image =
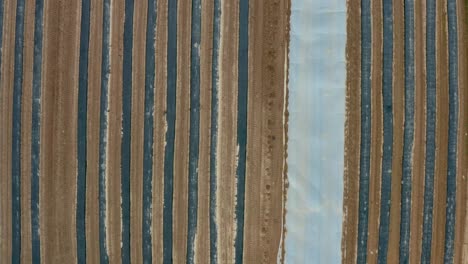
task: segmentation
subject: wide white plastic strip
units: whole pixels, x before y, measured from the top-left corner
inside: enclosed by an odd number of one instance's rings
[[[289,100],[288,171],[289,186],[286,207],[285,263],[298,264],[328,263],[341,263],[341,251],[344,139],[345,109],[345,82],[346,78],[345,59],[346,25],[346,0],[292,0],[289,81]]]

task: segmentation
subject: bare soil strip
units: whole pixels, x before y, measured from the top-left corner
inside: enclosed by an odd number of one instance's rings
[[[347,61],[346,102],[345,144],[344,175],[343,210],[343,227],[342,250],[342,257],[343,263],[355,263],[357,256],[357,242],[359,179],[359,172],[360,164],[359,160],[360,146],[360,129],[360,105],[361,47],[361,26],[360,5],[359,1],[348,2],[347,9],[347,34],[346,57]]]
[[[425,57],[426,37],[425,33],[426,25],[425,21],[426,15],[426,5],[422,1],[415,4],[415,126],[413,159],[412,192],[411,196],[412,204],[410,232],[410,263],[421,263],[422,230],[423,224],[424,189],[425,169],[425,160],[426,132],[425,128],[426,120],[426,73],[425,68],[426,62]]]
[[[0,163],[4,166],[0,166],[0,211],[3,212],[0,216],[0,262],[7,263],[11,261],[12,223],[11,212],[12,208],[11,201],[12,198],[11,193],[11,161],[12,125],[12,113],[13,79],[14,50],[15,30],[16,0],[8,1],[4,4],[3,17],[2,56],[1,72],[0,107],[0,119],[2,130],[0,138],[1,145],[7,147],[2,147],[0,151]]]
[[[45,16],[44,27],[43,87],[43,99],[41,135],[41,177],[40,181],[41,229],[41,241],[48,241],[41,244],[42,262],[47,263],[76,263],[76,220],[75,216],[76,208],[76,183],[77,163],[76,156],[77,106],[78,64],[81,8],[78,2],[71,4],[58,1],[49,1],[46,5],[44,12],[50,15]]]
[[[98,263],[100,259],[99,240],[99,203],[97,202],[99,198],[99,142],[100,120],[99,111],[100,113],[101,87],[101,64],[102,40],[103,6],[96,1],[91,1],[91,11],[89,52],[88,73],[88,90],[87,143],[87,157],[86,200],[86,261],[89,263]]]
[[[190,108],[190,48],[191,40],[190,36],[191,22],[191,1],[178,1],[177,50],[177,77],[176,100],[175,140],[174,161],[174,179],[173,202],[173,261],[176,263],[182,263],[186,261],[187,245],[188,193],[188,164]]]
[[[436,72],[436,85],[437,89],[436,98],[437,102],[436,109],[436,155],[434,181],[434,197],[432,236],[431,253],[431,263],[439,263],[443,262],[445,237],[445,223],[446,219],[445,215],[446,201],[447,165],[448,129],[448,105],[449,101],[448,94],[448,51],[447,28],[447,1],[439,0],[436,3],[436,61],[437,65]]]
[[[107,210],[106,215],[106,228],[109,263],[121,263],[121,195],[120,191],[121,181],[121,172],[120,168],[121,164],[121,134],[122,92],[122,78],[123,34],[124,12],[124,1],[112,1],[110,43],[111,48],[110,65],[110,84],[108,93],[109,101],[108,135],[107,152],[107,159],[106,206]]]
[[[283,175],[285,152],[285,140],[283,133],[285,128],[284,117],[286,92],[285,85],[287,58],[286,50],[288,43],[287,34],[288,16],[287,16],[289,1],[283,0],[274,2],[256,2],[252,4],[249,13],[249,77],[247,155],[245,223],[244,228],[244,255],[243,259],[245,263],[272,263],[276,262],[280,253],[283,223],[284,186]]]
[[[201,29],[200,62],[200,122],[199,127],[200,131],[199,144],[198,181],[198,198],[197,227],[195,241],[195,262],[200,264],[205,263],[210,263],[210,214],[209,210],[210,202],[210,164],[211,110],[212,71],[213,23],[213,11],[214,13],[213,1],[202,0]]]
[[[379,238],[379,229],[381,194],[382,164],[383,131],[382,78],[382,48],[383,42],[382,37],[382,3],[379,1],[371,1],[372,19],[372,48],[371,93],[371,107],[372,111],[371,118],[371,148],[369,190],[369,198],[368,233],[373,235],[368,237],[367,251],[367,261],[372,264],[377,262]]]
[[[154,115],[154,143],[153,156],[154,160],[153,165],[153,199],[152,204],[153,208],[152,213],[152,244],[153,246],[152,253],[153,263],[162,263],[163,257],[163,215],[164,173],[164,159],[166,141],[165,137],[167,128],[166,117],[167,77],[167,12],[167,0],[157,1],[156,43],[156,56],[155,96],[154,102],[155,106]]]
[[[142,236],[143,197],[143,143],[144,136],[143,132],[144,120],[145,72],[145,55],[147,12],[147,1],[135,1],[133,28],[133,45],[132,90],[131,147],[131,170],[130,177],[131,215],[130,226],[131,260],[135,263],[143,263],[142,252],[143,247]]]
[[[237,154],[238,152],[236,130],[237,132],[237,106],[238,84],[238,54],[239,10],[238,1],[232,0],[222,1],[221,8],[221,40],[219,52],[219,121],[218,126],[217,165],[217,210],[216,214],[218,229],[217,239],[218,262],[223,263],[234,263],[234,241],[237,228],[235,224],[236,180],[236,174]]]
[[[32,259],[31,252],[31,216],[30,212],[31,204],[31,137],[32,115],[32,90],[33,68],[34,34],[35,5],[30,2],[25,2],[24,36],[23,67],[23,78],[21,119],[21,206],[21,262],[30,263]]]

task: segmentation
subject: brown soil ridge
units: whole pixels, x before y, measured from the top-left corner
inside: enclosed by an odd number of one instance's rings
[[[153,189],[152,212],[152,258],[155,263],[163,263],[163,212],[164,176],[165,138],[167,128],[166,117],[167,77],[167,12],[168,0],[157,1],[156,43],[155,57],[158,62],[156,65],[155,81],[154,118],[154,131],[153,135],[154,139],[153,158]]]
[[[424,204],[425,168],[426,126],[426,54],[425,50],[426,44],[426,6],[424,1],[415,2],[415,13],[414,17],[415,23],[415,28],[414,32],[415,36],[414,48],[415,62],[415,93],[414,136],[413,161],[412,185],[411,202],[412,209],[410,219],[411,219],[410,226],[411,231],[409,249],[410,247],[410,263],[420,263],[422,248],[423,216]]]
[[[346,84],[346,107],[344,165],[344,180],[343,203],[343,225],[342,243],[341,247],[342,251],[342,262],[346,264],[355,262],[357,257],[357,238],[359,190],[359,171],[360,163],[359,159],[360,147],[360,124],[361,120],[360,115],[360,103],[361,59],[361,43],[360,39],[361,35],[361,26],[360,5],[360,1],[347,1],[347,29],[346,62],[347,75]]]
[[[213,32],[214,6],[213,1],[202,1],[201,12],[201,32],[200,55],[200,120],[199,131],[200,135],[199,142],[198,183],[198,200],[197,223],[197,228],[195,237],[194,254],[195,263],[210,263],[210,170],[210,154],[211,118],[211,108],[212,78],[212,64]]]
[[[247,263],[275,263],[280,256],[283,222],[283,197],[284,183],[283,178],[285,151],[284,133],[285,125],[283,118],[285,109],[286,62],[287,34],[288,19],[287,15],[289,0],[266,2],[255,2],[250,6],[249,21],[249,73],[247,151],[247,158],[245,206],[244,249],[243,261]]]
[[[135,1],[133,23],[132,86],[131,140],[130,182],[130,200],[131,207],[130,218],[130,231],[131,259],[133,263],[143,263],[143,242],[142,238],[143,232],[142,228],[143,218],[143,158],[145,103],[145,55],[148,3],[147,1]]]
[[[31,205],[31,145],[32,109],[32,90],[33,68],[34,36],[34,21],[35,5],[31,2],[25,2],[25,9],[24,32],[23,63],[23,84],[21,108],[21,227],[21,256],[20,258],[22,263],[31,263],[32,256],[31,251],[32,247],[31,238],[31,223],[30,205]]]
[[[107,155],[106,166],[106,241],[109,259],[109,263],[121,264],[121,230],[122,226],[121,219],[121,156],[121,129],[122,119],[121,115],[122,109],[122,76],[123,64],[122,60],[123,52],[123,36],[124,14],[124,1],[113,1],[111,5],[110,52],[110,83],[108,93],[109,102],[108,125],[108,140],[106,148]]]
[[[87,160],[86,183],[86,259],[87,263],[98,263],[100,259],[99,234],[99,203],[97,202],[99,198],[99,147],[101,85],[102,41],[103,5],[96,1],[92,1],[90,9],[90,29],[89,48],[88,79],[87,130]]]
[[[235,209],[236,197],[236,168],[238,151],[237,140],[237,107],[238,85],[238,51],[239,19],[239,2],[234,0],[229,0],[225,1],[221,1],[220,36],[219,59],[219,90],[218,94],[219,102],[218,139],[216,163],[217,165],[217,185],[216,198],[217,202],[216,215],[218,230],[217,239],[217,252],[218,262],[223,263],[233,263],[235,255],[234,242],[236,234]]]
[[[379,232],[380,218],[381,196],[382,165],[383,145],[383,121],[382,86],[383,44],[382,5],[382,1],[371,1],[372,21],[372,42],[371,87],[371,139],[370,162],[369,195],[368,228],[368,233],[373,235],[368,236],[367,251],[367,262],[371,264],[377,263],[378,250],[379,246]]]
[[[43,68],[42,93],[43,97],[41,139],[40,219],[41,233],[41,260],[45,263],[76,263],[76,221],[75,217],[76,205],[76,181],[77,167],[76,152],[77,148],[76,141],[77,119],[78,63],[80,28],[80,6],[78,2],[68,3],[57,1],[47,1],[44,10],[45,15],[44,28]]]
[[[173,263],[184,263],[186,260],[187,248],[188,212],[187,214],[188,202],[188,171],[189,149],[190,121],[190,76],[191,25],[191,1],[178,1],[177,28],[177,67],[176,102],[175,132],[174,163],[174,170],[173,179],[174,183],[173,196]]]
[[[15,30],[16,0],[5,2],[4,9],[4,15],[2,43],[1,88],[0,91],[0,123],[2,128],[2,132],[0,136],[0,140],[1,146],[11,146],[12,142],[12,116],[13,82],[13,75],[15,40]],[[12,237],[12,220],[11,215],[12,211],[11,198],[12,200],[11,187],[11,182],[12,160],[10,147],[2,147],[0,150],[0,177],[0,210],[3,214],[0,214],[0,262],[5,263],[11,262],[12,252],[12,247],[11,243]]]
[[[443,232],[446,222],[446,186],[448,143],[448,119],[449,115],[448,110],[449,101],[448,94],[448,53],[447,10],[446,1],[442,0],[436,0],[436,7],[436,88],[436,145],[434,183],[434,193],[433,197],[434,201],[432,231],[431,256],[431,263],[442,263],[444,259],[444,252],[445,232]]]

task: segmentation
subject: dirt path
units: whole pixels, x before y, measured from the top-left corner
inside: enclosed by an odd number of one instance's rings
[[[256,2],[252,4],[249,13],[250,30],[249,35],[249,78],[247,140],[247,160],[245,209],[244,244],[244,263],[275,263],[281,255],[281,246],[284,206],[284,200],[285,180],[284,176],[285,140],[284,134],[285,124],[284,120],[286,91],[284,86],[287,72],[286,66],[288,41],[287,36],[288,19],[283,15],[288,13],[289,1],[278,1],[276,2]]]
[[[70,6],[58,1],[51,1],[46,4],[44,12],[50,14],[57,14],[45,16],[44,27],[43,90],[42,126],[41,155],[41,175],[47,175],[41,182],[40,188],[41,192],[41,239],[48,242],[41,244],[42,261],[46,263],[73,262],[76,258],[76,231],[75,227],[76,179],[77,166],[76,161],[76,147],[77,83],[79,44],[80,7],[78,3]]]

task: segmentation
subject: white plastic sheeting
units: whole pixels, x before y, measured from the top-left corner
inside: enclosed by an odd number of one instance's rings
[[[346,0],[292,0],[289,80],[289,106],[288,175],[289,185],[286,208],[285,263],[323,263],[332,264],[341,262],[341,249],[343,178],[346,70],[345,62],[346,22]]]

